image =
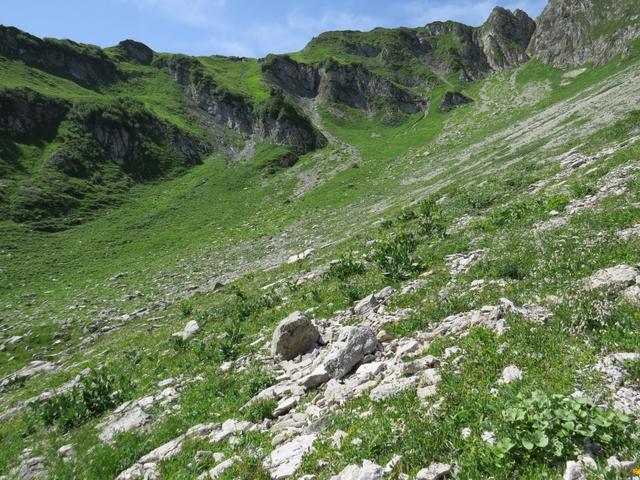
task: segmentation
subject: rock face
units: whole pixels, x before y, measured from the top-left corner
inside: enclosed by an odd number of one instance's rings
[[[286,360],[292,359],[313,349],[320,339],[320,335],[317,329],[309,319],[305,315],[300,312],[294,312],[282,321],[280,323],[275,330],[272,338],[271,349],[272,356],[279,356]]]
[[[538,27],[530,43],[528,50],[529,55],[539,58],[545,63],[564,68],[575,67],[589,62],[603,64],[617,54],[628,52],[630,41],[640,37],[640,23],[638,19],[638,4],[636,0],[614,0],[604,3],[598,0],[551,0],[538,20]]]
[[[472,99],[459,92],[447,92],[444,97],[440,106],[440,111],[444,112],[448,112],[460,106],[467,104],[473,103]]]
[[[95,168],[95,163],[101,159],[114,162],[135,179],[140,181],[158,177],[175,168],[191,166],[200,163],[200,157],[211,148],[201,140],[184,132],[178,128],[159,119],[140,103],[131,99],[121,98],[113,101],[109,104],[84,104],[76,106],[69,114],[68,119],[74,125],[73,134],[66,135],[64,144],[49,158],[49,163],[68,175],[85,176]],[[161,156],[157,151],[159,147],[165,150]],[[87,142],[87,137],[91,138],[92,142]],[[157,149],[150,148],[153,144]]]
[[[28,65],[71,80],[83,86],[91,88],[115,81],[121,76],[116,66],[100,48],[90,45],[79,44],[69,40],[41,39],[21,31],[13,27],[0,26],[0,55],[10,59],[22,61]]]
[[[275,144],[290,147],[295,155],[303,154],[326,145],[326,140],[307,117],[294,105],[285,98],[279,89],[272,91],[269,99],[258,108],[253,103],[251,99],[231,92],[220,87],[197,59],[180,55],[173,56],[155,61],[154,65],[170,73],[178,84],[182,85],[197,109],[199,117],[212,132],[220,134],[220,128],[230,129],[247,137],[256,136],[262,140],[267,140]]]
[[[46,457],[34,457],[25,460],[10,473],[18,480],[29,480],[46,479],[48,476],[48,472],[45,465]]]
[[[529,59],[526,52],[530,40],[536,29],[536,23],[522,10],[511,11],[500,7],[496,7],[485,24],[479,30],[477,34],[478,41],[487,60],[488,65],[492,70],[500,71],[525,62]]]
[[[39,137],[51,139],[56,135],[58,127],[69,111],[70,105],[65,101],[44,96],[28,88],[20,88],[16,89],[0,89],[0,131],[18,139],[31,139]]]

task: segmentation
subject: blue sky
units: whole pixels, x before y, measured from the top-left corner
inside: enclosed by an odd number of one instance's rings
[[[452,19],[473,25],[481,24],[496,4],[512,9],[521,8],[536,18],[541,12],[547,0],[408,0],[392,2],[385,0],[162,0],[1,0],[0,23],[17,27],[39,36],[73,39],[77,41],[104,46],[114,45],[126,37],[142,41],[157,51],[178,52],[199,55],[218,54],[261,57],[269,53],[284,53],[299,50],[314,36],[324,31],[341,29],[368,30],[377,27],[420,26],[432,21]]]

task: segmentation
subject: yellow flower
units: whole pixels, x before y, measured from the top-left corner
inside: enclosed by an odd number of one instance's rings
[[[632,474],[635,475],[640,475],[640,468],[636,468],[632,469]]]

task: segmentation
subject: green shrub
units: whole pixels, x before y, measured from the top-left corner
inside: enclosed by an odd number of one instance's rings
[[[550,211],[554,210],[557,211],[563,211],[568,204],[570,203],[570,199],[565,195],[556,195],[552,197],[547,201],[547,210]]]
[[[370,256],[370,260],[376,263],[383,271],[383,275],[387,276],[395,280],[407,279],[419,267],[419,260],[415,255],[415,250],[418,244],[418,238],[414,233],[404,232],[400,232],[383,241],[379,242]]]
[[[180,303],[180,309],[183,316],[186,317],[192,315],[194,308],[192,301],[184,300]]]
[[[338,288],[341,294],[350,302],[354,302],[359,300],[365,296],[366,294],[363,288],[356,284],[352,282],[347,282],[340,284]]]
[[[223,337],[219,342],[218,347],[222,355],[225,360],[234,360],[240,355],[240,345],[245,335],[244,334],[240,323],[232,320],[228,320],[225,325]]]
[[[116,407],[126,399],[130,391],[131,387],[128,381],[124,376],[111,374],[101,371],[93,371],[90,375],[83,379],[81,383],[66,393],[53,397],[47,401],[33,406],[46,425],[54,425],[65,431],[67,431],[84,423],[90,419]]]
[[[361,262],[355,259],[354,258],[352,253],[348,254],[350,255],[342,256],[337,263],[332,264],[327,272],[327,277],[332,278],[336,278],[340,280],[345,280],[351,276],[363,274],[365,271],[365,265]]]
[[[263,399],[255,402],[245,409],[245,415],[246,419],[254,423],[259,423],[266,418],[273,419],[273,412],[277,406],[277,401],[272,399]]]
[[[575,198],[582,198],[593,195],[597,192],[597,188],[593,185],[588,184],[581,181],[576,181],[570,185],[571,191]]]
[[[504,411],[503,416],[505,423],[505,434],[495,446],[498,457],[512,456],[516,461],[527,457],[545,461],[553,461],[572,458],[584,448],[585,441],[597,442],[605,447],[610,446],[615,447],[617,442],[624,441],[631,419],[619,411],[595,406],[592,399],[585,397],[564,397],[560,395],[548,395],[537,390],[528,397],[520,396],[518,404]]]
[[[446,231],[446,225],[441,210],[434,197],[429,197],[422,202],[421,202],[418,208],[418,217],[420,220],[420,233],[428,236],[441,237]]]

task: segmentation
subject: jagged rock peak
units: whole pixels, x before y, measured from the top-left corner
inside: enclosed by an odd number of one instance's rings
[[[117,47],[123,58],[127,60],[146,65],[150,64],[153,60],[154,54],[153,50],[143,43],[134,40],[128,39],[119,43]]]
[[[538,21],[538,27],[531,41],[528,51],[529,55],[540,59],[545,63],[565,68],[575,67],[590,62],[601,64],[606,62],[619,53],[626,54],[629,50],[630,42],[640,37],[640,0],[550,0]]]
[[[500,71],[528,60],[526,51],[530,41],[536,29],[535,21],[526,13],[521,10],[511,11],[497,6],[492,12],[488,19],[478,31],[478,42],[481,46],[491,69]]]

